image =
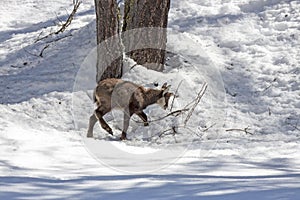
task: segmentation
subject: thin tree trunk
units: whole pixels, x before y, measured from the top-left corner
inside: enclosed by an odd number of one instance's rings
[[[122,70],[123,60],[121,43],[121,39],[118,34],[119,34],[120,25],[119,20],[120,22],[120,14],[118,6],[116,0],[95,0],[96,17],[97,39],[98,48],[97,52],[98,56],[97,61],[97,74],[96,78],[97,82],[106,78],[113,78],[111,77],[120,78],[122,75]]]
[[[165,62],[165,51],[167,38],[166,35],[166,31],[168,16],[170,5],[170,0],[125,0],[123,27],[122,31],[124,32],[138,28],[151,27],[159,27],[162,29],[154,29],[150,32],[149,29],[139,29],[138,31],[134,31],[131,36],[125,35],[131,38],[123,38],[123,43],[125,47],[125,53],[133,59],[139,64],[146,66],[148,68],[159,71],[163,71],[163,66]],[[141,42],[144,44],[145,48],[139,49],[141,46]]]

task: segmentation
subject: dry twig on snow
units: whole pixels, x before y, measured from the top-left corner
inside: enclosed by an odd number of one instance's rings
[[[177,96],[178,90],[181,85],[183,81],[184,80],[181,80],[176,89],[175,94],[174,92],[174,97],[171,104],[170,111],[172,111],[175,99]]]
[[[187,116],[185,120],[184,119],[184,124],[186,127],[186,125],[193,113],[195,109],[199,103],[201,99],[205,93],[206,90],[208,85],[207,83],[204,83],[201,89],[196,98],[193,102],[193,104],[191,108],[190,108]],[[189,104],[186,106],[187,107]]]
[[[71,23],[79,7],[82,2],[78,0],[77,0],[73,2],[74,4],[74,5],[73,9],[71,13],[68,17],[66,21],[61,25],[60,29],[47,35],[42,37],[35,40],[35,43],[39,41],[47,38],[52,35],[56,34],[56,35],[65,31],[66,29]],[[39,37],[41,34],[40,32]],[[61,21],[60,18],[59,21]]]
[[[62,25],[60,29],[58,31],[54,32],[54,34],[58,34],[65,31],[65,30],[71,23],[79,7],[82,2],[77,0],[77,1],[74,2],[74,6],[72,11],[65,23],[63,24]]]
[[[163,119],[167,117],[172,115],[177,117],[178,116],[185,113],[186,112],[188,112],[187,116],[184,121],[184,124],[179,126],[173,126],[170,128],[166,130],[165,130],[158,135],[160,139],[164,134],[165,134],[171,131],[172,134],[174,137],[177,132],[176,129],[180,128],[181,127],[186,127],[187,123],[191,117],[195,109],[200,102],[202,98],[206,91],[208,84],[206,83],[204,83],[201,89],[198,93],[196,98],[191,102],[189,103],[182,109],[174,111],[158,119],[151,121],[158,121]],[[177,89],[178,89],[181,83],[180,83]],[[208,128],[208,129],[212,127],[213,125],[212,126]]]
[[[247,134],[254,135],[252,134],[254,133],[247,131],[251,128],[247,127],[243,129],[234,128],[232,129],[226,129],[226,132],[232,131],[236,131],[245,132]]]

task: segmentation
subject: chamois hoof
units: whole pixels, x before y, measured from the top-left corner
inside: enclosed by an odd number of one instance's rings
[[[149,124],[150,123],[146,122],[145,121],[144,126],[149,126]]]
[[[109,130],[108,133],[113,136],[113,131],[111,130]]]
[[[111,135],[113,135],[113,132],[111,128],[109,127],[103,129],[107,130],[105,131]]]
[[[92,133],[88,133],[87,136],[87,138],[93,138],[93,134]]]
[[[120,140],[127,140],[126,133],[122,132],[122,136],[121,134]]]

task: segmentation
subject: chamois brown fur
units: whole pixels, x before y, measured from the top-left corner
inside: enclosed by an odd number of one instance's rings
[[[91,116],[89,122],[89,127],[87,137],[93,137],[93,127],[98,120],[101,126],[105,130],[110,134],[113,135],[112,129],[108,125],[103,118],[105,114],[116,108],[124,110],[123,132],[122,130],[121,140],[127,139],[126,138],[130,117],[134,114],[138,115],[144,122],[144,126],[148,126],[148,122],[147,115],[143,111],[146,107],[152,104],[159,103],[165,110],[168,106],[169,97],[173,94],[168,92],[170,87],[165,83],[161,89],[147,89],[143,87],[128,81],[123,80],[114,78],[111,78],[100,81],[96,87],[94,93],[94,100],[97,106],[96,110]]]

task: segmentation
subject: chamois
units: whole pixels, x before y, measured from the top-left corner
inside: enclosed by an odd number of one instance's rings
[[[113,131],[105,121],[103,118],[104,115],[110,111],[115,108],[122,109],[124,113],[124,117],[122,134],[120,138],[122,140],[128,139],[126,137],[130,119],[133,114],[135,114],[141,118],[144,123],[144,126],[149,126],[147,116],[143,111],[147,106],[157,103],[165,109],[168,107],[168,103],[169,99],[173,94],[169,92],[170,84],[168,87],[166,82],[160,89],[147,89],[141,86],[128,81],[123,80],[114,78],[109,78],[103,80],[99,82],[94,91],[94,102],[96,103],[97,107],[92,115],[90,116],[87,137],[93,137],[93,128],[98,119],[99,120],[101,127],[105,130],[110,134],[113,135]]]

